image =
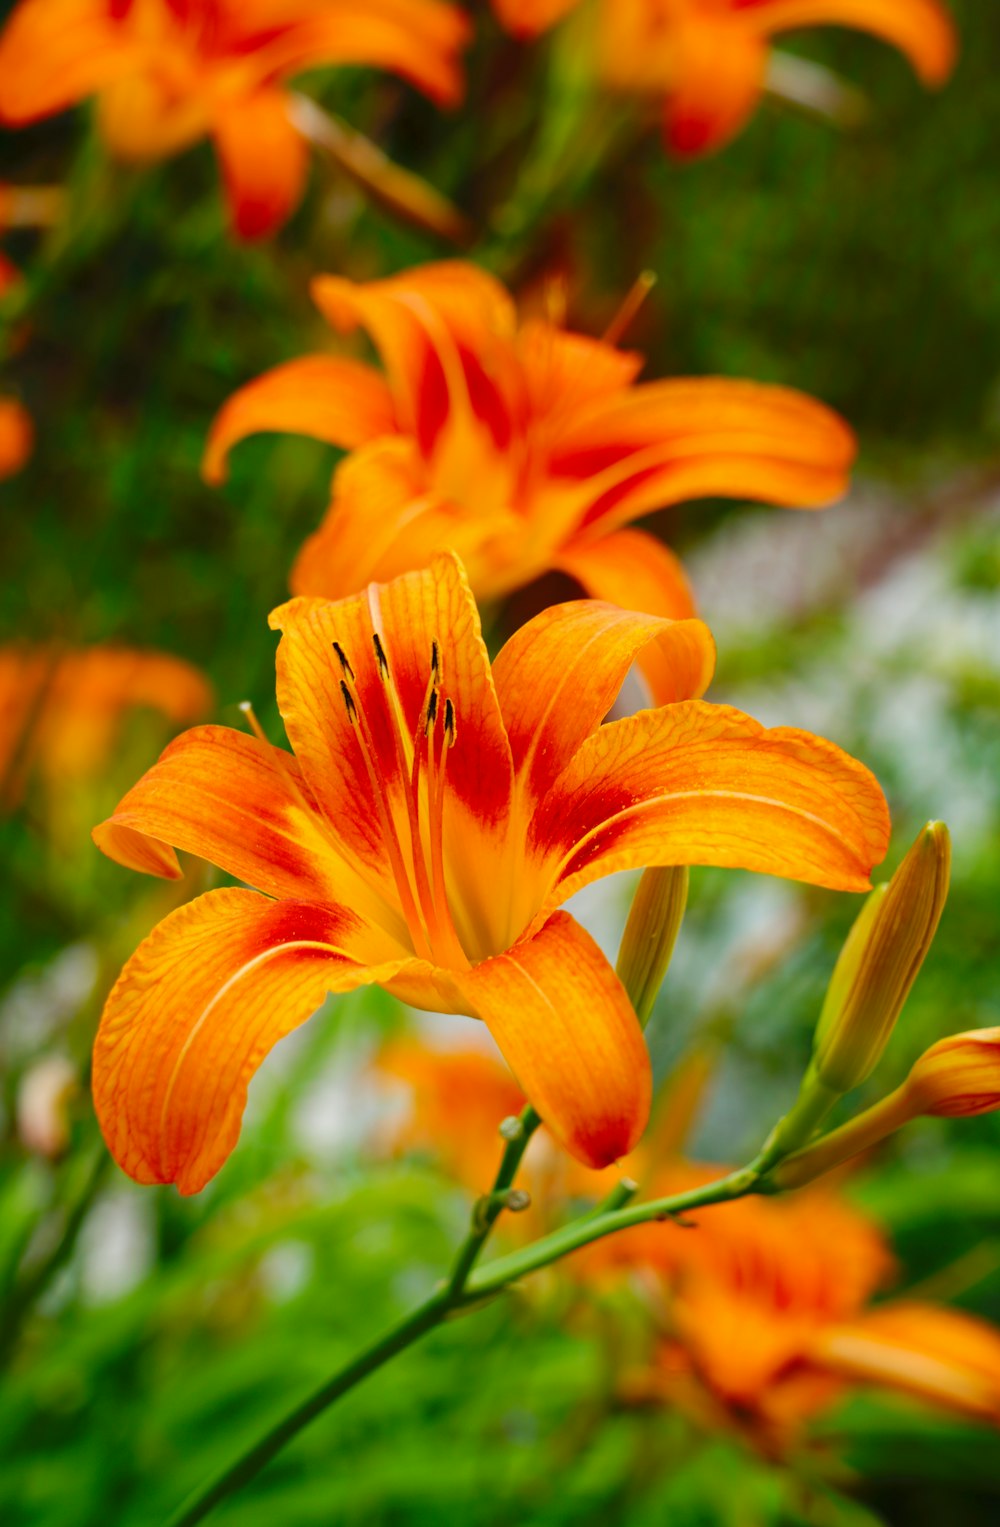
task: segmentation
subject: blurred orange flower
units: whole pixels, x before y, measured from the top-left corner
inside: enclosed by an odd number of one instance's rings
[[[176,724],[193,720],[209,711],[213,695],[207,680],[187,662],[163,653],[100,646],[76,651],[63,651],[53,647],[0,647],[0,806],[11,810],[21,799],[27,778],[36,771],[51,791],[98,773],[106,764],[126,712],[137,707],[151,707]]]
[[[0,482],[21,470],[31,453],[34,437],[34,430],[30,416],[19,402],[9,397],[0,397]],[[0,265],[0,289],[2,289],[3,271]]]
[[[835,25],[864,30],[901,49],[926,85],[940,86],[953,68],[956,43],[953,21],[941,0],[600,0],[594,45],[600,75],[614,88],[664,98],[666,141],[678,155],[696,155],[722,147],[743,128],[756,107],[766,81],[769,44],[775,34],[816,25]],[[580,0],[493,0],[495,12],[514,34],[536,36],[579,5]]]
[[[705,1420],[727,1419],[769,1452],[783,1452],[797,1439],[806,1423],[840,1398],[847,1384],[870,1383],[914,1394],[958,1413],[1000,1424],[1000,1333],[980,1320],[929,1304],[896,1301],[870,1306],[871,1297],[890,1280],[894,1264],[879,1227],[825,1184],[787,1197],[742,1199],[695,1215],[695,1224],[643,1226],[595,1244],[572,1262],[578,1275],[606,1275],[611,1266],[643,1268],[653,1275],[666,1335],[649,1370],[627,1381],[631,1398],[660,1399],[683,1406]],[[676,1192],[722,1175],[722,1168],[680,1164],[659,1173],[652,1185],[656,1195]]]
[[[282,224],[300,201],[307,168],[307,146],[292,118],[290,97],[283,84],[292,76],[323,65],[360,64],[394,70],[444,105],[456,101],[462,88],[456,56],[468,27],[460,11],[440,0],[20,0],[0,40],[0,121],[17,127],[65,109],[88,96],[97,95],[101,132],[112,151],[125,160],[143,162],[167,157],[210,135],[221,163],[234,229],[244,239],[264,237]]]
[[[843,494],[854,453],[853,435],[838,417],[820,404],[788,389],[720,379],[634,383],[643,358],[538,319],[519,322],[512,299],[498,282],[470,264],[448,261],[361,286],[333,276],[318,278],[313,289],[320,308],[341,332],[363,325],[381,352],[387,376],[354,360],[316,355],[282,365],[234,394],[214,423],[204,463],[209,481],[222,480],[228,451],[242,438],[259,430],[294,430],[351,450],[336,475],[329,516],[301,552],[291,578],[293,591],[339,598],[370,578],[385,578],[422,565],[443,545],[459,552],[479,598],[500,596],[555,568],[565,571],[596,597],[676,619],[694,613],[690,589],[678,561],[655,537],[623,526],[656,508],[707,495],[750,497],[803,508],[827,504]],[[651,656],[646,678],[656,687],[656,660]]]
[[[882,792],[868,771],[835,747],[800,731],[766,729],[732,708],[700,702],[714,665],[711,638],[699,621],[670,622],[586,600],[552,607],[518,631],[490,669],[474,602],[457,558],[445,553],[428,568],[338,602],[299,597],[272,613],[271,624],[283,632],[278,658],[278,702],[294,754],[219,726],[197,729],[178,738],[94,834],[100,848],[125,865],[170,878],[181,873],[172,845],[194,852],[260,890],[214,890],[168,917],[129,961],[105,1008],[94,1056],[95,1101],[107,1141],[120,1164],[140,1181],[175,1181],[185,1193],[199,1190],[236,1144],[249,1079],[273,1044],[313,1013],[327,994],[375,982],[420,1007],[484,1018],[525,1093],[569,1151],[589,1165],[605,1165],[630,1151],[645,1126],[650,1096],[649,1062],[641,1030],[618,979],[592,940],[559,906],[578,889],[609,872],[650,863],[707,863],[745,867],[841,889],[862,889],[887,846],[888,820]],[[601,726],[636,654],[657,641],[676,703]]]

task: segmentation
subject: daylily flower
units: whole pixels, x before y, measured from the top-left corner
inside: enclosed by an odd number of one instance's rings
[[[278,653],[278,702],[294,753],[219,726],[195,729],[177,739],[94,834],[100,848],[126,866],[169,877],[180,874],[174,847],[190,850],[258,889],[213,890],[169,916],[131,958],[107,1003],[94,1051],[94,1092],[99,1119],[116,1160],[136,1179],[197,1191],[217,1171],[236,1143],[249,1079],[274,1043],[309,1017],[327,995],[374,981],[418,1007],[477,1016],[486,1022],[520,1084],[556,1136],[584,1163],[603,1166],[632,1149],[645,1125],[650,1095],[649,1061],[641,1030],[618,979],[588,934],[559,905],[601,875],[649,862],[735,865],[844,890],[863,889],[888,840],[886,802],[868,771],[827,742],[787,728],[770,731],[732,708],[700,702],[714,665],[711,638],[701,622],[671,622],[588,601],[552,607],[519,630],[490,669],[474,602],[456,557],[444,553],[425,569],[337,602],[298,597],[271,614],[283,634]],[[677,702],[601,726],[638,650],[657,641]]]
[[[0,397],[0,482],[20,471],[30,456],[34,438],[34,431],[31,419],[24,407],[14,398]],[[0,268],[0,284],[3,278]]]
[[[511,297],[495,279],[467,263],[446,261],[367,285],[321,276],[312,288],[319,307],[341,332],[363,326],[382,354],[386,375],[352,359],[315,354],[280,366],[234,394],[215,421],[204,462],[210,482],[224,478],[227,453],[237,441],[258,430],[293,430],[350,450],[336,475],[329,516],[298,557],[291,579],[293,591],[339,598],[366,582],[425,565],[438,547],[451,546],[463,558],[475,593],[486,600],[502,595],[557,567],[594,596],[675,619],[693,614],[692,594],[678,560],[654,537],[625,525],[652,510],[702,496],[748,497],[801,508],[828,504],[844,493],[855,444],[845,423],[824,406],[788,389],[722,379],[661,381],[635,385],[643,358],[540,319],[519,320]],[[657,656],[648,655],[646,676],[658,694]]]
[[[847,26],[881,37],[904,53],[925,85],[938,87],[952,71],[955,53],[955,33],[951,17],[941,0],[599,0],[592,46],[595,69],[612,88],[663,99],[666,142],[677,155],[692,156],[722,147],[743,128],[755,109],[766,82],[770,43],[774,35],[816,25]],[[581,0],[492,0],[497,15],[514,34],[526,37],[535,36],[579,6]]]
[[[286,81],[303,71],[326,65],[364,65],[394,70],[441,104],[454,103],[462,89],[456,54],[466,37],[467,25],[460,11],[440,0],[20,0],[0,40],[0,121],[18,127],[61,111],[96,94],[101,132],[111,151],[126,161],[147,162],[170,156],[209,135],[219,157],[235,231],[247,239],[266,236],[282,224],[301,199],[307,168],[307,146],[293,119]]]
[[[686,1409],[705,1424],[732,1424],[768,1453],[784,1453],[799,1439],[807,1423],[862,1383],[912,1395],[957,1414],[1000,1426],[1000,1332],[986,1322],[930,1303],[890,1301],[871,1306],[871,1298],[891,1280],[894,1263],[879,1226],[827,1185],[776,1199],[755,1198],[716,1206],[695,1218],[696,1228],[664,1224],[625,1232],[595,1244],[570,1264],[578,1276],[589,1267],[604,1271],[616,1255],[619,1267],[645,1268],[662,1297],[661,1315],[666,1332],[647,1371],[626,1381],[632,1399],[659,1399]],[[721,1175],[723,1169],[680,1163],[655,1179],[655,1192],[674,1193]],[[607,1247],[604,1270],[598,1254]]]
[[[151,708],[175,723],[191,722],[208,712],[213,694],[205,677],[185,661],[164,653],[103,646],[73,651],[47,647],[12,646],[0,649],[0,808],[9,809],[19,803],[27,778],[36,772],[51,792],[61,791],[98,772],[106,763],[127,712],[138,707]]]

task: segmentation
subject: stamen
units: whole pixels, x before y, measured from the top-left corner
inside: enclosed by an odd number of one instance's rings
[[[449,748],[454,746],[457,738],[454,707],[451,699],[447,698],[445,703],[444,718],[444,731],[447,744]]]
[[[436,720],[438,708],[438,691],[432,688],[426,707],[424,730],[424,735],[427,736],[433,729]]]
[[[239,708],[245,717],[252,732],[260,742],[270,745],[270,741],[263,729],[255,713],[251,702],[245,701],[239,703]]]
[[[431,676],[434,683],[439,682],[441,673],[440,662],[440,652],[438,640],[434,639],[431,645]]]
[[[379,670],[380,677],[384,682],[389,676],[389,666],[378,632],[373,633],[373,643]]]
[[[357,705],[349,688],[345,681],[341,679],[340,684],[340,689],[344,700],[348,718],[352,725],[356,724],[358,716],[358,712]]]
[[[647,270],[641,273],[633,284],[601,338],[604,343],[613,346],[618,344],[657,281],[656,273]]]
[[[332,646],[340,662],[343,672],[352,680],[356,679],[352,666],[339,642],[333,640]]]

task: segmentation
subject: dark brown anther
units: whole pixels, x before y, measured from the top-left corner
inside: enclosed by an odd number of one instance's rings
[[[444,730],[448,746],[453,746],[456,740],[455,716],[453,702],[449,697],[445,702],[444,717]]]
[[[376,633],[373,634],[373,643],[379,669],[380,676],[383,680],[388,676],[389,666],[379,635]]]
[[[440,678],[440,654],[438,640],[433,640],[431,646],[431,676],[436,683]]]
[[[357,706],[349,688],[345,682],[341,679],[340,686],[341,692],[343,697],[349,721],[354,724],[357,714]]]
[[[355,676],[353,669],[343,649],[337,640],[333,640],[332,646],[340,662],[343,672],[353,680]]]
[[[435,723],[438,709],[438,691],[432,688],[427,704],[424,730],[425,735],[429,735],[433,728]]]

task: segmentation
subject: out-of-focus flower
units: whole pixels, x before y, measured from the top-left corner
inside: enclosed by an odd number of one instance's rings
[[[643,358],[564,329],[553,320],[519,320],[512,299],[498,281],[467,263],[444,262],[364,285],[325,276],[313,283],[318,306],[341,332],[364,326],[382,355],[386,375],[351,359],[314,355],[281,366],[235,393],[214,423],[205,460],[209,481],[223,479],[227,453],[238,440],[260,430],[292,430],[350,450],[337,473],[328,517],[300,554],[291,579],[293,591],[339,598],[364,582],[421,566],[443,545],[459,552],[479,598],[499,597],[554,568],[567,572],[595,597],[676,619],[693,613],[692,595],[678,560],[656,538],[625,525],[656,508],[708,495],[754,498],[795,507],[825,506],[844,493],[855,444],[846,424],[821,404],[789,389],[714,378],[635,383]],[[657,694],[657,661],[647,657],[647,677]]]
[[[8,810],[19,804],[27,779],[36,772],[52,792],[98,773],[107,762],[125,715],[137,706],[155,710],[174,723],[194,720],[209,711],[213,693],[205,677],[189,664],[165,653],[99,646],[74,652],[51,647],[13,646],[0,649],[0,806]]]
[[[740,866],[841,889],[862,889],[887,845],[885,798],[867,770],[827,742],[787,728],[769,732],[746,715],[699,701],[713,670],[712,640],[701,622],[669,622],[588,600],[552,607],[515,633],[490,669],[475,604],[456,556],[443,553],[429,567],[338,602],[297,598],[270,616],[283,635],[278,655],[278,702],[295,755],[225,728],[199,728],[178,738],[94,834],[100,848],[126,866],[172,878],[181,873],[171,844],[192,851],[255,887],[212,891],[167,918],[132,957],[107,1003],[94,1054],[95,1100],[115,1158],[135,1177],[197,1191],[236,1144],[249,1079],[274,1043],[312,1014],[327,994],[375,982],[416,1005],[485,1019],[524,1091],[563,1145],[589,1165],[606,1165],[632,1149],[645,1125],[650,1095],[649,1060],[638,1021],[618,980],[593,941],[559,906],[577,890],[609,872],[654,863]],[[654,640],[672,680],[671,704],[602,726],[636,654]]]
[[[282,224],[301,199],[307,166],[307,146],[293,119],[285,82],[302,71],[326,65],[360,64],[393,70],[443,104],[455,102],[462,87],[457,55],[468,30],[462,12],[440,0],[20,0],[0,41],[0,121],[17,127],[63,110],[90,95],[97,95],[101,132],[112,151],[125,160],[143,162],[167,157],[210,135],[219,157],[235,231],[246,239],[266,236]]]
[[[0,481],[12,476],[22,468],[31,454],[34,438],[34,430],[30,415],[17,400],[7,397],[0,397]],[[0,271],[0,282],[2,282],[2,271]]]
[[[953,68],[956,43],[953,22],[942,0],[599,0],[593,35],[588,41],[600,76],[614,88],[664,100],[666,142],[676,154],[690,157],[722,147],[742,129],[756,108],[767,79],[770,42],[779,33],[816,25],[847,26],[881,37],[904,53],[925,85],[940,86]],[[537,5],[531,0],[493,0],[495,11],[510,30],[521,36],[536,36],[579,5],[581,0],[555,0]]]
[[[19,1138],[27,1149],[53,1159],[62,1155],[68,1147],[70,1138],[69,1105],[81,1089],[76,1069],[66,1056],[50,1055],[38,1061],[23,1077],[17,1094],[17,1125]]]
[[[877,1225],[825,1185],[785,1199],[748,1198],[693,1215],[694,1224],[640,1227],[597,1243],[571,1262],[578,1275],[632,1267],[647,1270],[666,1333],[649,1370],[626,1379],[626,1392],[634,1399],[660,1399],[687,1409],[711,1425],[726,1421],[746,1433],[767,1452],[785,1452],[801,1435],[806,1424],[840,1398],[846,1388],[863,1382],[916,1395],[951,1411],[1000,1425],[1000,1333],[984,1322],[937,1306],[915,1302],[868,1304],[893,1273],[893,1261]],[[677,1192],[720,1175],[721,1169],[680,1165],[656,1177],[655,1192]]]

